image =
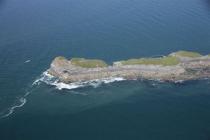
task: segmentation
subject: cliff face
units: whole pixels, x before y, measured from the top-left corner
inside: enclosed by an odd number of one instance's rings
[[[51,64],[51,66],[48,70],[48,73],[56,77],[61,81],[67,83],[82,81],[86,81],[98,79],[103,79],[113,77],[121,77],[125,79],[136,79],[140,78],[157,80],[170,81],[175,82],[181,80],[191,80],[203,78],[210,78],[210,56],[195,56],[197,57],[181,56],[176,56],[179,63],[172,65],[164,65],[156,62],[164,62],[159,58],[152,60],[147,61],[145,58],[142,62],[142,59],[138,59],[139,61],[136,59],[130,64],[123,65],[120,61],[118,62],[114,62],[114,65],[110,66],[98,67],[91,67],[90,68],[77,65],[70,60],[68,60],[63,57],[56,57]],[[176,55],[173,53],[169,55],[170,57]],[[87,62],[91,62],[92,65],[90,58]],[[95,60],[92,62],[100,62]],[[80,59],[84,60],[86,63],[85,59]],[[143,62],[146,62],[145,65]],[[163,59],[166,60],[166,58]]]

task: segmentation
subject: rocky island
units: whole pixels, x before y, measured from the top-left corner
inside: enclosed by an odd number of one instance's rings
[[[196,52],[183,51],[179,51],[170,54],[166,56],[155,58],[141,58],[124,60],[115,62],[114,61],[112,65],[108,65],[108,64],[102,60],[95,59],[73,58],[69,60],[64,57],[57,57],[51,62],[51,67],[46,71],[51,75],[59,79],[59,81],[66,83],[81,82],[99,79],[113,78],[120,77],[128,80],[137,79],[142,79],[157,80],[173,82],[201,79],[206,78],[210,78],[210,55],[202,55]]]

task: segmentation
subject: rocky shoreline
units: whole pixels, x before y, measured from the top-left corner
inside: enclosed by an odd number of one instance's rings
[[[167,56],[171,58],[165,61],[166,58],[157,58],[149,59],[151,58],[141,59],[137,59],[130,61],[122,61],[114,62],[113,65],[99,65],[98,61],[89,59],[88,61],[84,59],[79,59],[78,63],[74,63],[73,59],[69,60],[63,57],[57,57],[52,61],[51,66],[47,71],[50,74],[57,78],[62,82],[67,83],[88,81],[98,79],[102,79],[114,77],[120,77],[129,80],[142,78],[141,79],[159,80],[164,81],[175,82],[180,81],[193,80],[205,78],[210,78],[210,56],[205,54],[205,56],[192,52],[180,51],[178,52],[172,53]],[[170,61],[175,59],[177,62],[172,64]],[[95,67],[94,67],[93,63],[96,63]],[[80,64],[86,64],[84,65],[78,65]],[[88,68],[87,66],[92,66]],[[88,65],[89,62],[91,65]],[[164,61],[161,60],[164,59]]]

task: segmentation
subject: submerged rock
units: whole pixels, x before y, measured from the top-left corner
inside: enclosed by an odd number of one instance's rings
[[[157,58],[147,58],[131,59],[124,61],[113,62],[113,65],[107,65],[103,60],[89,59],[80,58],[68,60],[63,57],[57,57],[52,61],[51,66],[48,70],[48,73],[56,77],[61,81],[66,83],[77,82],[108,78],[113,77],[121,77],[125,79],[136,79],[140,78],[156,80],[169,81],[173,82],[189,80],[193,80],[203,78],[210,78],[210,56],[203,56],[194,52],[180,51],[178,52],[172,53],[168,56]]]

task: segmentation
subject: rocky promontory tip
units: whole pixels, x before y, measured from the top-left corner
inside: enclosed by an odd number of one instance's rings
[[[48,70],[48,73],[59,79],[62,82],[68,83],[75,82],[80,82],[93,80],[100,79],[112,78],[120,77],[128,80],[137,79],[143,79],[158,80],[174,82],[180,81],[193,80],[205,78],[210,78],[210,55],[202,55],[196,52],[183,51],[179,51],[170,54],[167,56],[156,58],[141,58],[131,59],[114,62],[113,61],[113,65],[108,65],[105,61],[96,59],[74,58],[69,60],[61,56],[57,57],[52,61],[51,66]]]

